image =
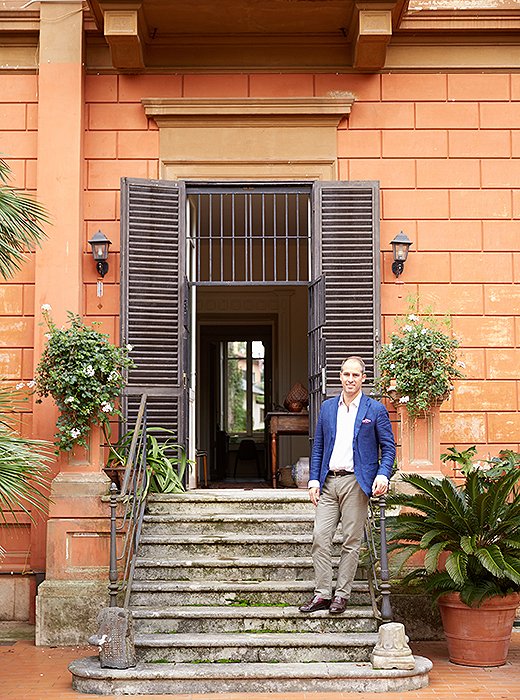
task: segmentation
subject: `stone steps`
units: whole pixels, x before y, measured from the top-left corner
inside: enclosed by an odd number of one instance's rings
[[[360,566],[346,612],[336,617],[325,611],[304,615],[297,609],[313,592],[313,569],[310,553],[314,512],[306,491],[261,489],[257,490],[201,490],[182,494],[149,496],[130,599],[136,637],[137,667],[125,670],[100,669],[98,658],[80,659],[72,663],[73,687],[80,692],[117,695],[136,694],[293,692],[402,691],[426,686],[431,665],[426,659],[417,659],[414,671],[374,671],[368,662],[377,638],[378,623],[364,570]],[[337,540],[333,547],[335,558],[338,554]]]
[[[239,513],[175,514],[164,514],[145,515],[144,520],[147,535],[156,535],[169,534],[173,535],[184,534],[189,530],[190,534],[216,535],[228,533],[233,534],[256,534],[260,528],[263,534],[308,534],[312,533],[314,518],[314,512],[302,513],[289,513],[282,511],[270,511],[261,513]]]
[[[171,634],[137,635],[135,641],[137,660],[149,663],[162,663],[166,662],[181,663],[286,663],[333,662],[369,662],[370,654],[377,641],[377,634],[371,633],[254,633],[250,634],[238,633],[225,633],[223,634]]]
[[[145,535],[141,537],[140,556],[146,558],[167,558],[173,555],[180,558],[205,556],[212,557],[222,556],[233,557],[243,556],[245,552],[252,557],[270,557],[276,550],[276,556],[282,559],[309,555],[313,535],[309,534],[252,535],[224,533],[220,535]],[[337,539],[333,547],[333,555],[338,556],[339,552],[339,543]]]
[[[167,558],[163,559],[145,558],[140,558],[136,560],[135,580],[221,580],[232,581],[255,580],[311,580],[313,576],[313,568],[312,559],[308,557],[292,557],[281,560],[275,557],[235,557],[229,556],[225,558],[211,558],[183,559]]]
[[[148,499],[148,514],[180,514],[187,515],[196,514],[223,513],[227,514],[238,513],[252,513],[280,511],[291,513],[314,513],[314,508],[310,502],[306,490],[266,489],[246,490],[232,489],[224,490],[204,490],[203,489],[182,494],[151,494]]]
[[[428,674],[432,667],[431,661],[422,657],[416,657],[415,668],[407,671],[399,670],[374,671],[369,663],[235,663],[159,664],[139,663],[134,669],[118,670],[100,668],[98,657],[88,657],[74,661],[69,667],[73,675],[72,688],[77,691],[91,694],[112,695],[213,693],[340,692],[400,692],[419,689],[428,686]]]
[[[182,633],[186,634],[233,633],[280,632],[291,633],[312,632],[316,633],[347,632],[377,632],[377,622],[374,618],[372,608],[367,606],[349,606],[342,616],[330,616],[327,611],[320,611],[311,615],[302,614],[297,607],[243,607],[207,606],[191,607],[179,606],[167,608],[144,608],[134,607],[133,612],[134,626],[137,633],[144,634],[153,634]]]
[[[130,606],[162,607],[183,605],[188,606],[205,606],[209,605],[246,607],[253,606],[299,606],[313,594],[313,581],[239,581],[235,582],[217,581],[134,581],[130,599]],[[350,601],[352,605],[370,605],[371,601],[367,583],[363,581],[354,581]]]

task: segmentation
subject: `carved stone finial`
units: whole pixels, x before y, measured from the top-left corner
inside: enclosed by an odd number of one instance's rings
[[[99,627],[97,634],[89,637],[89,643],[94,646],[98,646],[100,663],[102,668],[125,669],[136,666],[136,659],[134,641],[133,620],[130,611],[119,607],[109,607],[101,610],[97,619]]]
[[[387,623],[380,626],[378,641],[371,655],[371,662],[374,669],[413,669],[415,666],[415,661],[408,643],[409,640],[405,633],[404,625],[400,623]]]

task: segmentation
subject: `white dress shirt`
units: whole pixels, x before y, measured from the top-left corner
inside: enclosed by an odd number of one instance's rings
[[[334,445],[329,464],[329,470],[333,471],[338,470],[343,470],[354,472],[353,445],[355,422],[362,394],[361,390],[348,406],[345,404],[342,393],[339,400],[336,427],[336,433]],[[308,484],[308,488],[320,487],[320,482],[317,480],[309,480]]]

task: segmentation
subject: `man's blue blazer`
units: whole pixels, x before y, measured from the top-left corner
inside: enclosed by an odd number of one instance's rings
[[[354,473],[363,491],[370,497],[375,475],[384,475],[390,478],[396,454],[395,442],[387,409],[381,403],[362,394],[355,422],[353,443]],[[322,490],[329,468],[329,464],[335,441],[338,409],[340,396],[325,400],[321,408],[315,434],[310,465],[310,479],[319,481]]]

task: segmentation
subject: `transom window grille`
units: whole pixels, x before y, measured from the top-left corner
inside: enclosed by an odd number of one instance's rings
[[[225,187],[187,188],[190,220],[189,240],[195,244],[195,261],[192,281],[199,284],[246,283],[307,283],[309,279],[310,213],[310,187],[229,186]]]

